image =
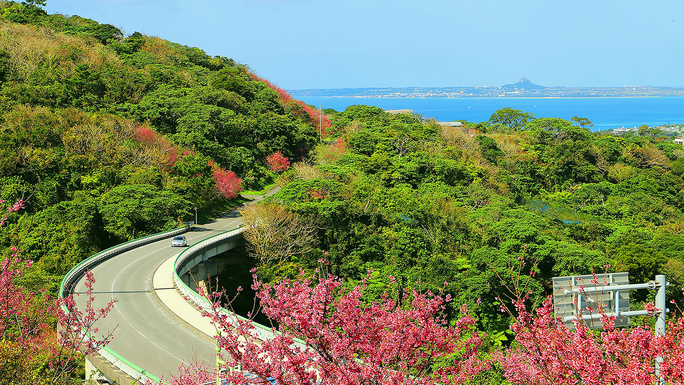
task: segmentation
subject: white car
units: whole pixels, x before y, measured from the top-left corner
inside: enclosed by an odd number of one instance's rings
[[[182,247],[187,246],[187,242],[186,237],[181,235],[182,236],[176,236],[172,239],[172,243],[171,246],[174,247],[179,246],[177,247]]]

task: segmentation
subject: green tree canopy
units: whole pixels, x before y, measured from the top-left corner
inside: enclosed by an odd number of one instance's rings
[[[498,110],[493,114],[491,116],[488,123],[492,125],[500,124],[513,130],[518,131],[524,129],[527,124],[535,119],[534,114],[507,107]]]
[[[127,240],[153,233],[160,229],[170,229],[179,225],[179,219],[186,215],[191,203],[169,191],[161,191],[153,185],[120,185],[100,197],[99,210],[102,215],[105,230],[123,240]]]

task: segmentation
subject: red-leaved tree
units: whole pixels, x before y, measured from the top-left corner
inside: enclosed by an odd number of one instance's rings
[[[226,170],[222,168],[215,168],[213,172],[213,178],[215,182],[216,187],[220,194],[221,194],[228,199],[232,199],[236,197],[241,190],[241,186],[242,180],[232,171]]]
[[[273,337],[259,340],[253,321],[238,318],[222,310],[219,300],[223,294],[216,292],[206,296],[212,301],[212,311],[207,314],[219,331],[218,344],[225,353],[228,366],[239,366],[241,370],[224,374],[229,383],[252,384],[268,384],[267,379],[274,379],[279,384],[335,384],[451,384],[463,382],[484,369],[486,365],[477,355],[482,340],[473,327],[475,321],[463,307],[461,317],[450,326],[441,314],[449,298],[431,293],[422,293],[414,290],[405,292],[405,302],[401,303],[387,295],[378,301],[368,302],[362,298],[367,285],[365,281],[351,289],[344,289],[340,278],[330,275],[320,275],[298,280],[285,279],[275,284],[260,283],[254,275],[254,288],[261,303],[262,311],[276,326],[271,327]]]
[[[275,171],[273,172],[280,173],[285,171],[290,167],[290,162],[288,158],[283,155],[279,150],[266,158],[266,162],[270,170]]]

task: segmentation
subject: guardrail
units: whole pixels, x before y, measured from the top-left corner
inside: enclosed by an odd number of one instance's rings
[[[102,251],[83,261],[69,271],[62,281],[59,294],[62,298],[72,294],[73,288],[77,281],[84,275],[86,271],[108,259],[131,249],[162,239],[177,235],[188,231],[189,225],[181,228],[156,234],[124,243]],[[203,240],[192,245],[179,254],[174,263],[174,283],[180,292],[200,308],[209,311],[211,307],[209,301],[187,285],[180,279],[179,272],[186,262],[206,250],[213,247],[217,243],[241,233],[245,228],[239,227]],[[113,366],[140,382],[144,383],[149,380],[155,383],[161,383],[160,379],[127,360],[106,346],[97,351],[99,355],[105,359]],[[274,335],[271,328],[254,322],[256,337],[260,340],[271,339]],[[230,315],[235,322],[247,319],[237,314],[223,309],[226,314]],[[87,334],[89,338],[94,339],[93,335]],[[64,306],[63,311],[68,311]]]
[[[104,346],[98,353],[112,365],[129,376],[142,384],[150,382],[159,384],[161,383],[161,379],[147,372],[143,369],[127,360],[112,350]]]
[[[186,263],[197,255],[210,248],[215,244],[224,240],[232,237],[244,231],[244,227],[239,227],[203,240],[192,245],[178,255],[174,263],[174,282],[177,290],[200,309],[207,311],[211,311],[211,305],[208,299],[202,296],[183,282],[179,275],[180,270]],[[270,327],[254,322],[252,322],[255,337],[262,341],[273,338],[276,333]],[[236,324],[239,320],[245,321],[248,319],[224,308],[221,311],[229,317],[227,319]],[[306,348],[306,343],[296,337],[293,342],[300,347]]]
[[[203,240],[192,245],[178,255],[174,263],[174,282],[176,287],[183,295],[200,309],[211,312],[211,305],[209,301],[187,285],[182,281],[179,275],[180,270],[185,266],[186,262],[193,259],[197,255],[210,248],[215,244],[224,240],[232,237],[244,231],[244,227],[240,227],[224,232]],[[256,337],[261,341],[272,338],[274,335],[270,327],[254,322],[253,325],[255,327]],[[236,323],[239,320],[247,320],[246,318],[239,315],[226,309],[221,309],[225,314],[230,316],[229,319]]]
[[[188,231],[189,226],[185,225],[184,227],[169,231],[159,233],[120,244],[102,251],[83,261],[70,270],[63,279],[61,283],[59,295],[62,298],[71,295],[76,282],[84,275],[87,270],[106,260],[131,249],[137,247],[162,239],[177,235]],[[98,350],[98,353],[116,368],[142,383],[149,381],[160,383],[160,379],[148,373],[143,369],[127,360],[106,346]],[[62,306],[63,311],[68,312],[67,308]],[[88,333],[88,338],[93,339],[95,338]]]

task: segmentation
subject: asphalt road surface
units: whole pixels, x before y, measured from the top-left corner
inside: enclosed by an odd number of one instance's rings
[[[96,325],[99,330],[98,335],[114,330],[113,338],[108,347],[126,359],[155,376],[168,378],[173,375],[182,363],[206,362],[209,367],[213,367],[215,360],[215,343],[213,339],[201,333],[181,320],[160,302],[153,292],[152,282],[154,273],[163,262],[181,252],[183,248],[171,247],[171,237],[136,248],[112,258],[93,268],[95,283],[93,287],[95,298],[94,303],[95,307],[101,307],[114,298],[117,301],[110,314]],[[242,223],[235,210],[225,216],[199,226],[199,230],[185,233],[189,245],[221,232],[235,228]],[[85,308],[86,300],[83,277],[75,286],[76,302],[80,309]],[[172,287],[156,289],[158,290],[176,290]]]

